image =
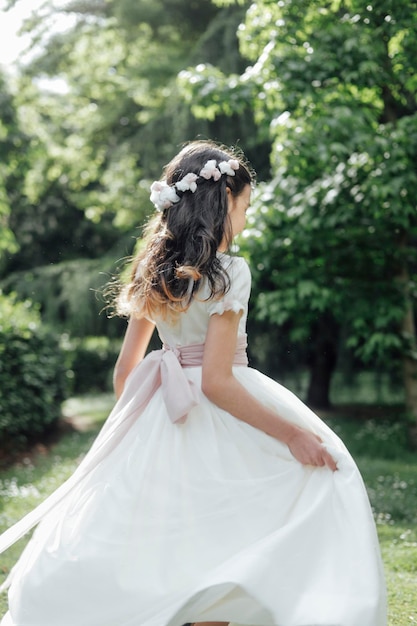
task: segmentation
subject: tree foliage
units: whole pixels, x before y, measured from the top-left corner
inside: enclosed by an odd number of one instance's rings
[[[404,365],[407,381],[413,380],[416,349],[414,328],[417,171],[417,112],[416,102],[417,2],[383,0],[374,4],[360,0],[259,0],[251,3],[229,0],[190,2],[183,0],[73,0],[58,10],[74,17],[71,29],[50,37],[46,13],[38,13],[26,25],[43,48],[22,72],[15,100],[27,142],[20,200],[13,205],[10,221],[22,251],[8,268],[25,270],[33,257],[35,264],[99,257],[140,223],[149,211],[148,184],[184,140],[207,135],[231,144],[239,140],[260,174],[247,238],[240,241],[254,268],[254,297],[258,319],[281,326],[304,350],[312,371],[310,392],[321,387],[314,375],[328,378],[317,401],[326,400],[341,337],[358,360],[382,367]],[[57,12],[50,1],[41,11]]]
[[[242,127],[253,122],[248,114],[244,120],[237,115],[231,124],[227,116],[217,119],[215,124],[195,119],[179,93],[176,81],[177,72],[189,63],[198,63],[206,59],[218,64],[226,71],[240,71],[244,68],[235,31],[244,14],[243,7],[218,8],[209,0],[191,3],[180,0],[157,2],[122,0],[81,0],[66,3],[59,8],[52,2],[46,2],[27,19],[25,27],[34,39],[34,56],[28,65],[22,67],[16,96],[21,122],[29,138],[27,157],[30,166],[21,188],[23,201],[12,210],[11,224],[20,245],[20,252],[8,265],[8,271],[82,257],[97,258],[115,244],[118,238],[141,224],[151,209],[148,196],[149,180],[159,176],[162,164],[170,159],[181,143],[197,136],[217,136],[224,141],[236,141],[244,131]],[[73,20],[65,31],[54,31],[50,24],[61,13]]]
[[[0,273],[5,261],[4,255],[14,252],[16,248],[16,242],[9,222],[11,207],[16,199],[17,194],[13,191],[21,183],[25,162],[24,154],[26,145],[26,139],[19,126],[14,100],[11,94],[5,77],[0,72]]]
[[[31,167],[24,189],[32,206],[40,207],[45,197],[49,202],[54,197],[71,209],[84,210],[87,217],[96,225],[110,213],[116,228],[130,227],[143,219],[146,191],[142,191],[139,181],[159,174],[161,163],[172,156],[177,144],[200,133],[208,134],[208,124],[194,122],[186,107],[179,100],[174,79],[179,69],[191,59],[197,62],[202,54],[220,60],[226,69],[236,69],[240,61],[235,30],[243,12],[239,9],[218,10],[209,0],[191,3],[178,0],[167,2],[146,2],[85,0],[66,3],[59,8],[47,1],[26,20],[25,29],[33,36],[35,57],[22,69],[17,98],[21,119],[31,138],[29,156]],[[72,26],[63,32],[52,30],[51,23],[61,13],[73,17]]]
[[[316,356],[323,352],[323,328],[332,344],[337,344],[337,331],[341,326],[348,344],[362,360],[372,363],[408,358],[416,348],[413,328],[404,326],[415,297],[415,245],[417,233],[416,193],[417,189],[417,105],[416,100],[417,4],[409,1],[371,3],[360,0],[318,2],[314,0],[254,1],[239,29],[241,51],[252,64],[239,76],[226,76],[216,68],[198,67],[188,71],[187,84],[182,83],[197,115],[213,115],[252,102],[257,122],[274,143],[270,156],[274,178],[260,187],[254,206],[251,233],[244,245],[254,260],[258,315],[280,325],[290,320],[293,339],[319,346]],[[312,360],[313,369],[318,366],[316,358]]]

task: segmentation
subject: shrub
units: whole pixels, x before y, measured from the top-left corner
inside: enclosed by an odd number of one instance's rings
[[[22,271],[11,274],[0,282],[0,287],[6,293],[12,292],[17,294],[20,300],[29,299],[39,305],[43,322],[60,333],[66,333],[71,336],[86,337],[93,335],[105,335],[111,337],[120,337],[125,324],[123,320],[116,318],[109,319],[106,313],[106,303],[102,293],[114,270],[113,264],[105,259],[80,259],[47,266],[36,267],[29,271]]]
[[[393,414],[391,418],[376,419],[372,418],[363,420],[346,418],[326,419],[328,424],[343,440],[354,457],[378,458],[387,460],[404,459],[407,455],[411,454],[408,435],[408,423],[403,414],[398,410],[393,409]]]
[[[66,359],[70,375],[71,393],[76,395],[98,391],[112,391],[112,376],[114,367],[120,348],[121,340],[111,340],[105,336],[78,338],[71,338],[67,335],[63,335],[61,339],[61,346],[66,354]]]
[[[3,449],[20,447],[28,441],[42,435],[56,423],[60,415],[60,406],[65,396],[66,380],[64,361],[57,337],[49,331],[41,324],[39,312],[30,301],[18,302],[14,295],[5,295],[0,292],[0,440]]]
[[[61,346],[66,355],[66,361],[70,378],[71,394],[78,395],[94,392],[108,392],[113,390],[113,372],[122,342],[122,333],[119,339],[110,339],[106,336],[70,337],[65,334],[61,338]],[[149,350],[159,349],[162,345],[155,333],[150,342]],[[125,327],[127,320],[123,320]]]

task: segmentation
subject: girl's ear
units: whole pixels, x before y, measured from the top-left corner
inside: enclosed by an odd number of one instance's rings
[[[228,204],[228,213],[230,213],[232,209],[233,211],[234,205],[234,198],[231,191],[229,187],[226,187],[227,198]]]

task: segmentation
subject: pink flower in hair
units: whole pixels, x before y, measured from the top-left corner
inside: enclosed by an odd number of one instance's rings
[[[212,177],[214,181],[218,181],[221,176],[221,173],[217,167],[216,160],[213,159],[206,162],[206,163],[200,172],[200,176],[208,180]]]
[[[170,186],[164,181],[154,181],[151,186],[151,194],[150,199],[158,211],[162,211],[168,208],[180,200],[179,196],[175,193],[175,188]]]
[[[175,183],[175,187],[179,190],[183,192],[188,190],[193,193],[196,191],[197,185],[196,181],[198,177],[195,173],[187,173],[182,179]]]
[[[236,159],[231,159],[227,161],[223,161],[219,163],[218,167],[222,174],[227,174],[225,175],[233,176],[235,175],[235,171],[239,169],[239,163]]]

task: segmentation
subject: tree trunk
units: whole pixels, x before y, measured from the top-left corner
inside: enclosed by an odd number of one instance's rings
[[[412,421],[410,429],[410,441],[413,448],[417,449],[417,352],[417,343],[413,304],[409,292],[409,279],[408,275],[405,271],[402,278],[404,287],[405,305],[406,305],[404,317],[402,323],[402,335],[406,338],[408,345],[403,357],[403,371],[405,395],[407,413]]]
[[[401,326],[402,337],[406,340],[406,347],[403,352],[402,362],[403,368],[403,379],[405,395],[406,410],[411,422],[409,431],[410,443],[413,448],[417,450],[417,342],[413,303],[410,291],[410,278],[406,259],[407,241],[407,233],[403,232],[399,241],[399,248],[402,258],[402,265],[399,277],[401,287],[404,300],[404,315]]]
[[[335,369],[337,358],[337,341],[338,329],[334,320],[331,316],[324,314],[318,320],[309,363],[310,369],[310,376],[307,394],[306,403],[311,406],[318,409],[325,409],[330,408],[330,388],[332,376]]]

